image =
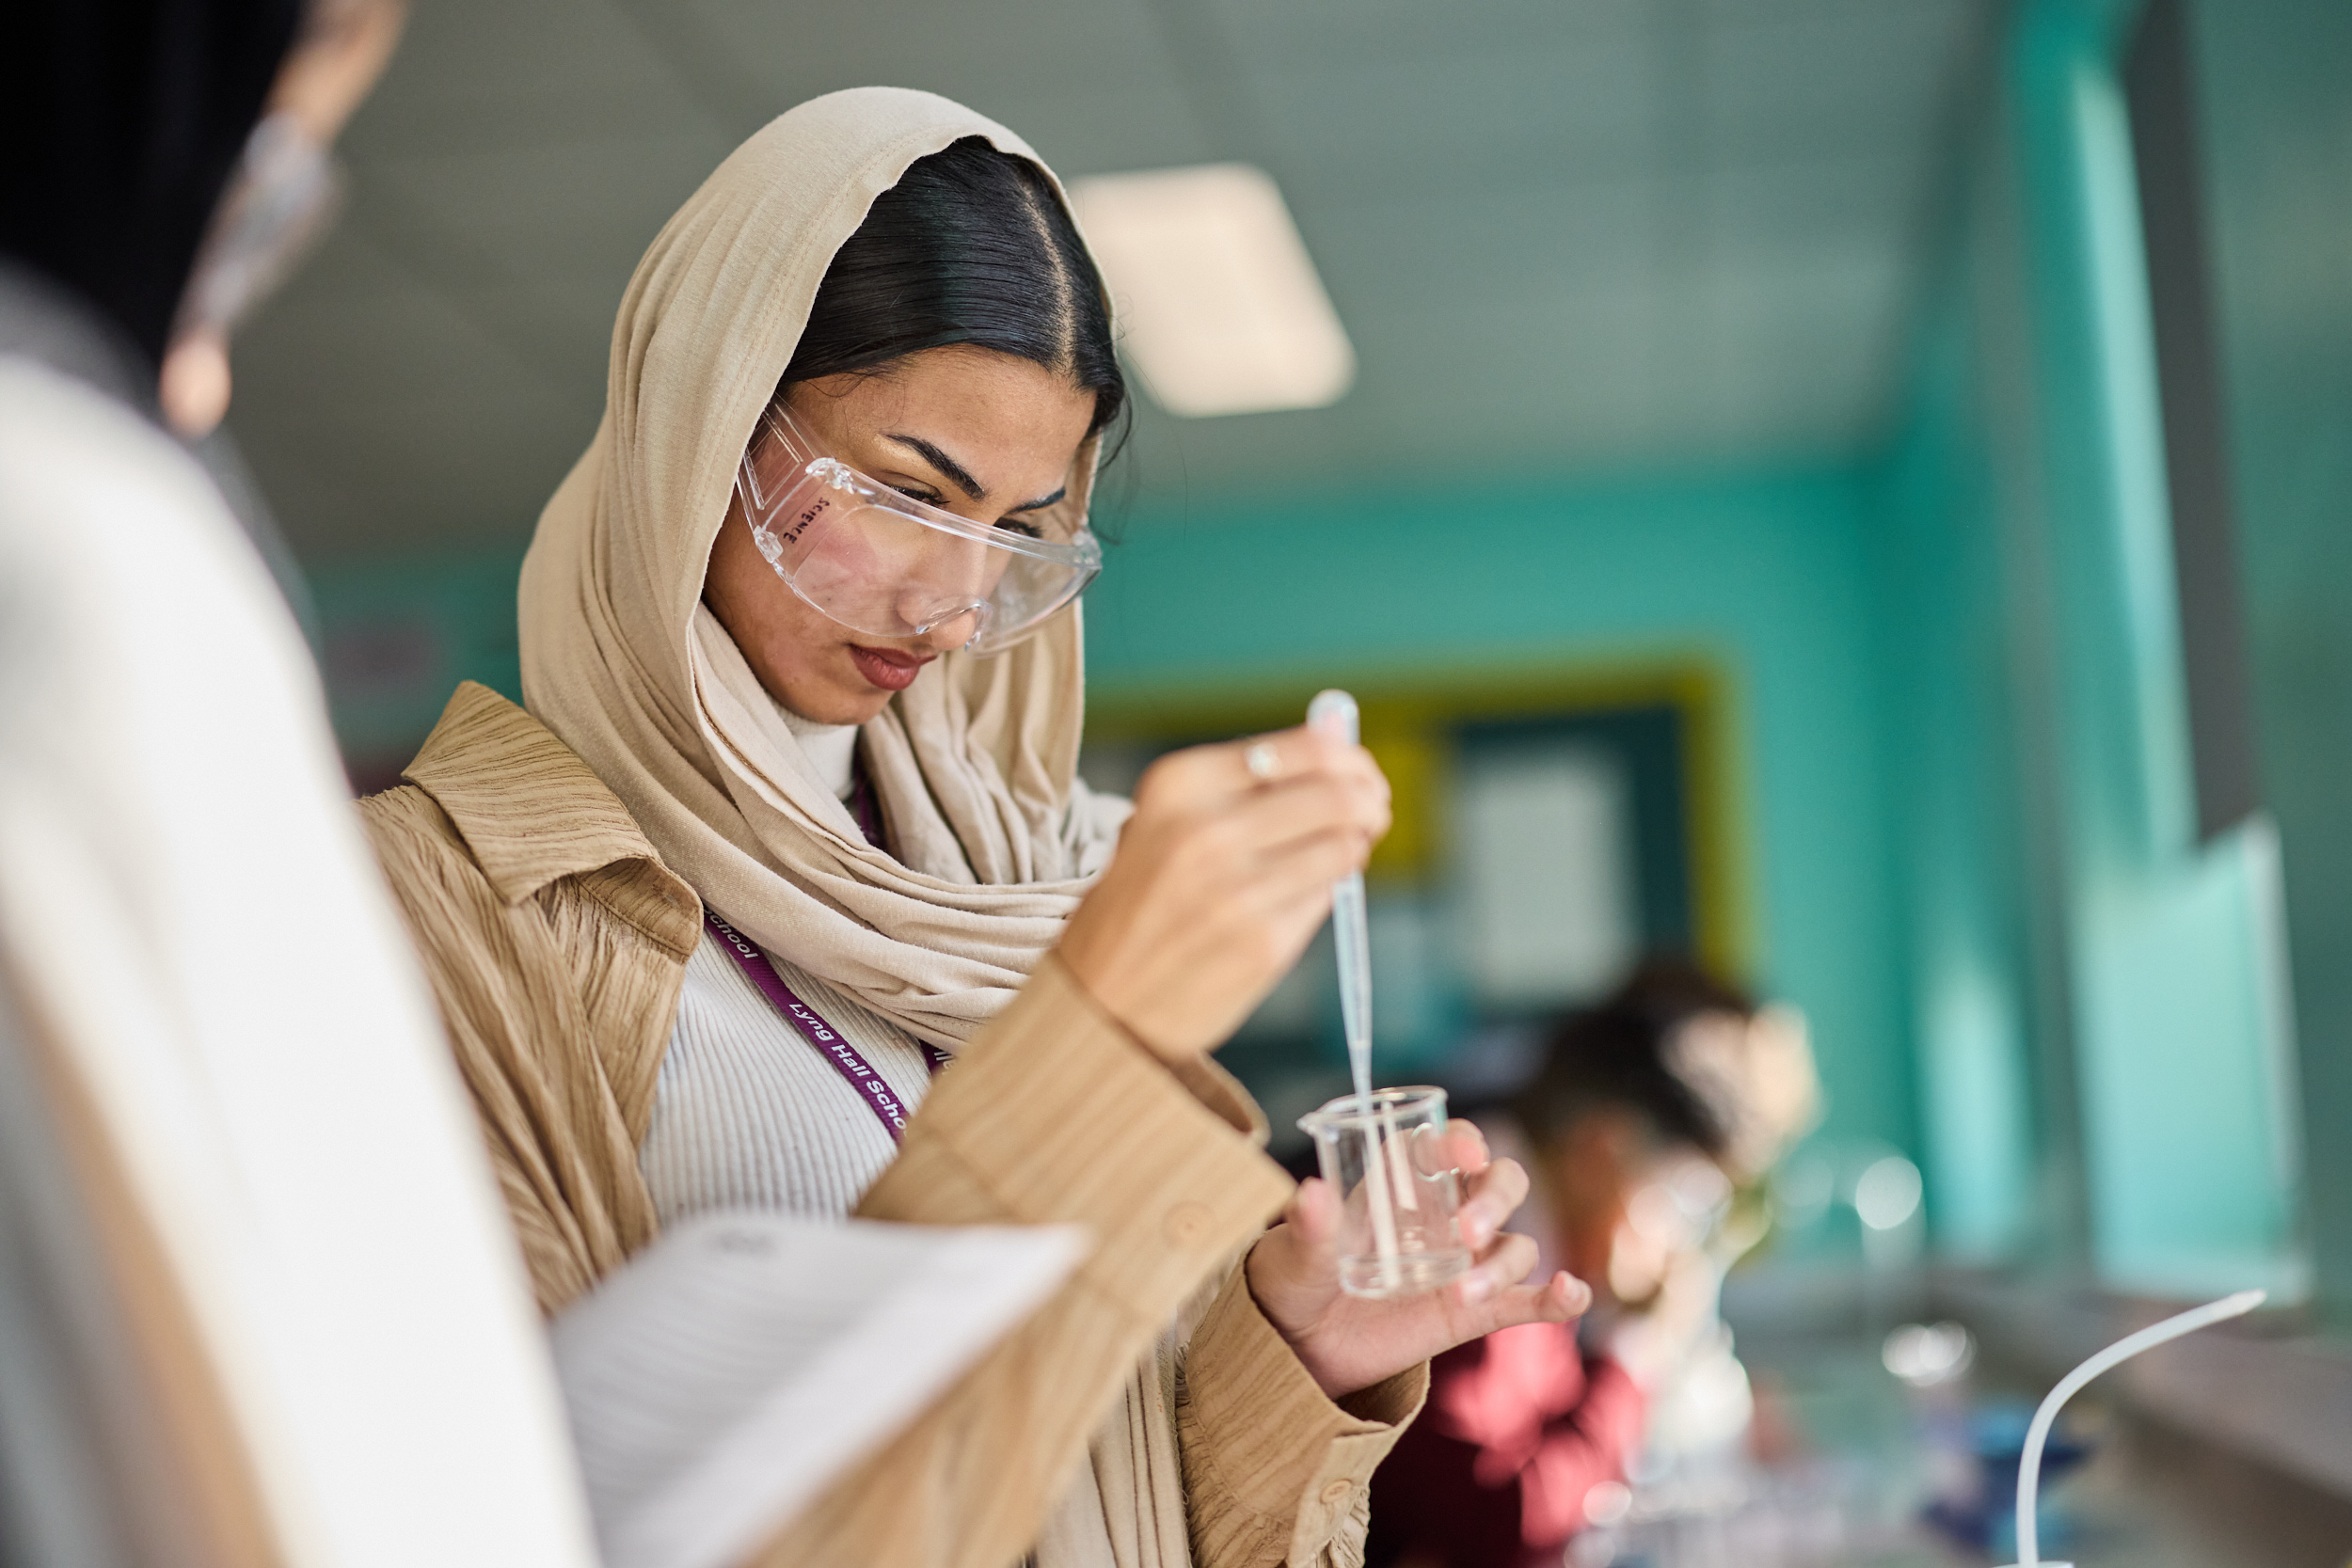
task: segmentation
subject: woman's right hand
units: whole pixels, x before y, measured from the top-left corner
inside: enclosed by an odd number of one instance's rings
[[[1390,822],[1390,788],[1364,749],[1300,728],[1245,741],[1193,748],[1161,757],[1142,777],[1115,857],[1070,922],[1057,951],[1073,974],[1105,1010],[1155,1053],[1172,1059],[1210,1051],[1224,1042],[1295,963],[1328,913],[1332,883],[1360,867]],[[1262,779],[1247,761],[1253,746],[1272,760]]]

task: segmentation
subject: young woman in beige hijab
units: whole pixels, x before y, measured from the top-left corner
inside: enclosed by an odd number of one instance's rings
[[[1586,1292],[1565,1275],[1527,1288],[1533,1244],[1499,1233],[1526,1179],[1470,1146],[1465,1227],[1481,1260],[1464,1283],[1406,1303],[1366,1304],[1338,1291],[1328,1191],[1292,1186],[1263,1154],[1263,1118],[1208,1055],[1290,966],[1387,821],[1386,788],[1365,752],[1300,731],[1176,754],[1146,775],[1135,808],[1090,796],[1073,775],[1084,700],[1076,596],[1096,558],[1084,524],[1099,439],[1124,399],[1100,283],[1051,174],[1005,129],[927,93],[864,88],[806,103],[747,141],[668,224],[638,268],[615,325],[604,422],[543,515],[521,581],[525,713],[479,688],[463,688],[399,789],[366,802],[372,832],[426,954],[546,1309],[555,1310],[684,1213],[741,1205],[931,1223],[1082,1223],[1098,1243],[1074,1281],[932,1409],[785,1529],[765,1561],[1001,1566],[1030,1551],[1042,1568],[1360,1562],[1368,1474],[1419,1405],[1430,1354],[1508,1323],[1571,1317]]]

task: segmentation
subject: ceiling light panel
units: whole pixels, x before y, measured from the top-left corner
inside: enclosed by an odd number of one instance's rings
[[[1123,346],[1154,400],[1176,415],[1194,418],[1326,406],[1342,398],[1353,382],[1356,356],[1274,181],[1255,166],[1228,164],[1088,178],[1072,183],[1072,198],[1112,296]]]

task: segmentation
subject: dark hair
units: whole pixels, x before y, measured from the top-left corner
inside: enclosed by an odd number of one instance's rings
[[[930,348],[967,344],[1025,359],[1061,375],[1097,400],[1089,436],[1109,427],[1126,407],[1127,390],[1115,354],[1100,277],[1054,186],[1040,166],[973,135],[913,163],[896,185],[877,198],[861,226],[837,252],[820,284],[806,325],[778,388],[834,374],[879,372],[907,356]]]
[[[1515,1099],[1513,1107],[1522,1125],[1539,1144],[1553,1139],[1587,1112],[1608,1108],[1630,1109],[1644,1116],[1661,1137],[1717,1158],[1725,1153],[1731,1131],[1713,1108],[1667,1064],[1665,1049],[1680,1025],[1700,1015],[1718,1011],[1748,1016],[1756,1010],[1752,999],[1681,958],[1655,958],[1644,962],[1615,993],[1598,1006],[1566,1015],[1553,1026],[1542,1068]]]
[[[0,178],[0,253],[72,291],[142,354],[148,401],[200,244],[297,30],[298,0],[153,0],[78,3],[14,5],[0,10],[0,145],[8,148],[6,178]]]

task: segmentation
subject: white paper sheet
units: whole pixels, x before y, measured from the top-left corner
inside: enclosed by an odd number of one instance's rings
[[[926,1227],[744,1212],[705,1216],[674,1230],[555,1321],[552,1341],[607,1568],[724,1568],[756,1547],[834,1477],[885,1440],[1066,1278],[1089,1244],[1076,1227]]]

